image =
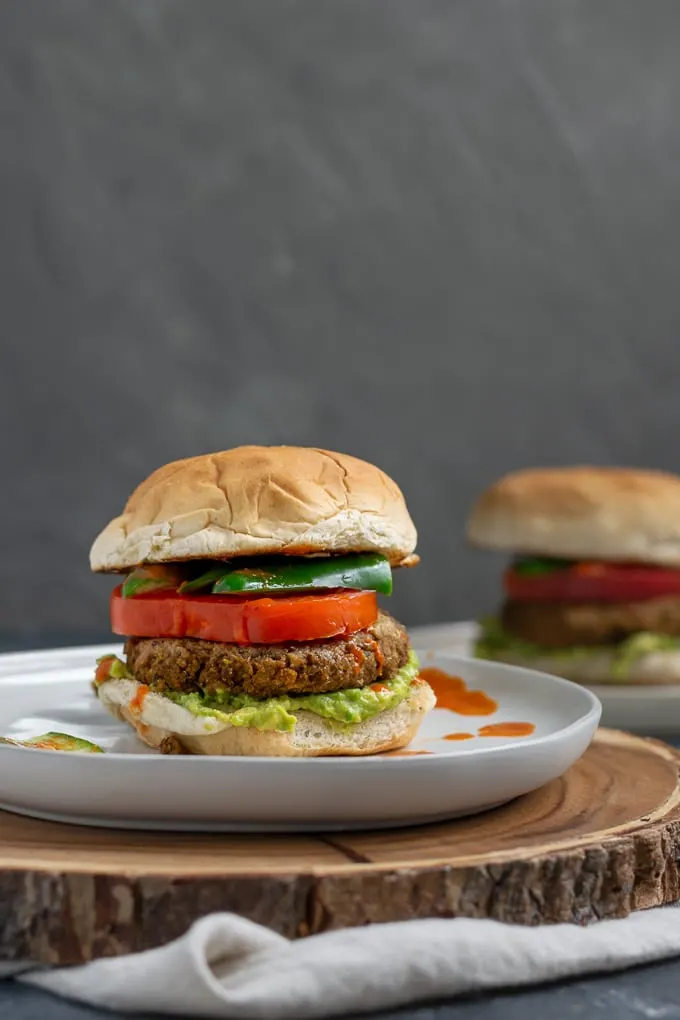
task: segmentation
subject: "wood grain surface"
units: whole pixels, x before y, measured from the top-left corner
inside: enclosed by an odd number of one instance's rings
[[[592,921],[679,899],[680,816],[679,753],[661,743],[601,729],[586,755],[562,778],[506,806],[471,818],[409,829],[314,836],[197,835],[131,832],[70,826],[0,813],[0,959],[71,963],[149,948],[179,936],[195,919],[215,911],[234,911],[292,938],[343,927],[423,917],[490,917],[521,924]]]

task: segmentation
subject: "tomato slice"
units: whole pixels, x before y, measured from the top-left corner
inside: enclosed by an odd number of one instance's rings
[[[571,566],[536,576],[523,575],[511,568],[505,572],[504,585],[507,594],[511,599],[535,601],[596,602],[634,602],[666,596],[680,595],[680,570],[625,564],[597,563],[575,563]]]
[[[344,591],[325,594],[266,598],[213,595],[179,595],[173,591],[156,591],[123,599],[120,586],[112,592],[110,606],[112,630],[117,634],[132,637],[198,638],[226,643],[247,644],[272,644],[288,642],[303,642],[344,636],[369,627],[378,617],[376,593],[367,591]]]

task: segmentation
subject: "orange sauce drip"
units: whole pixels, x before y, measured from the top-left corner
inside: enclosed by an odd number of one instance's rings
[[[374,641],[371,645],[371,648],[375,656],[378,674],[381,674],[384,666],[384,656],[381,648],[378,642]]]
[[[371,684],[372,691],[380,692],[390,690],[387,686],[381,683],[375,683]]]
[[[359,674],[360,669],[364,662],[366,657],[362,649],[354,644],[350,644],[350,651],[354,659],[354,664],[353,671],[355,676]]]
[[[409,756],[428,755],[432,753],[432,752],[425,750],[397,750],[393,751],[387,752],[382,756]]]
[[[457,676],[451,675],[440,669],[433,667],[427,667],[420,670],[420,676],[428,683],[435,693],[438,708],[447,709],[461,715],[468,716],[481,716],[492,715],[498,708],[498,703],[481,690],[469,690],[464,680]]]
[[[130,710],[134,713],[141,713],[146,696],[150,693],[150,688],[145,685],[140,685],[129,703]]]
[[[473,739],[475,735],[471,733],[461,732],[454,732],[444,736],[443,739],[449,741],[461,741],[469,739]]]
[[[492,724],[480,728],[478,732],[480,737],[518,737],[531,735],[535,730],[535,725],[527,722],[508,722]]]

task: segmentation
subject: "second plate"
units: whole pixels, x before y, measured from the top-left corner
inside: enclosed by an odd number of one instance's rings
[[[675,735],[680,740],[680,685],[634,686],[612,684],[608,685],[594,685],[588,688],[598,697],[602,705],[602,725],[645,735],[670,737]],[[432,625],[409,630],[412,642],[424,662],[432,655],[443,653],[471,656],[478,629],[476,623],[468,621]]]

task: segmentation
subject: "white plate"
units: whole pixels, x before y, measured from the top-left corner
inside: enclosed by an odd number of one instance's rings
[[[117,646],[0,655],[0,734],[20,738],[56,730],[89,739],[106,749],[105,755],[87,755],[0,746],[0,807],[20,813],[75,823],[126,828],[210,831],[304,831],[412,825],[475,812],[506,802],[559,776],[584,753],[597,727],[601,707],[594,695],[570,683],[530,671],[445,655],[429,656],[429,663],[462,677],[471,689],[482,689],[500,704],[493,716],[470,718],[439,708],[429,714],[411,748],[427,754],[324,759],[163,756],[143,746],[131,729],[108,716],[89,686],[96,657]],[[440,739],[449,732],[472,731],[487,723],[525,721],[535,724],[535,734],[521,738],[474,738],[458,743]]]
[[[588,688],[597,696],[602,705],[602,725],[646,735],[680,736],[680,685],[658,685],[630,686],[613,684],[609,685],[592,685]],[[409,632],[414,645],[423,659],[428,653],[443,652],[464,656],[471,656],[478,629],[477,623],[467,621],[413,628]]]

